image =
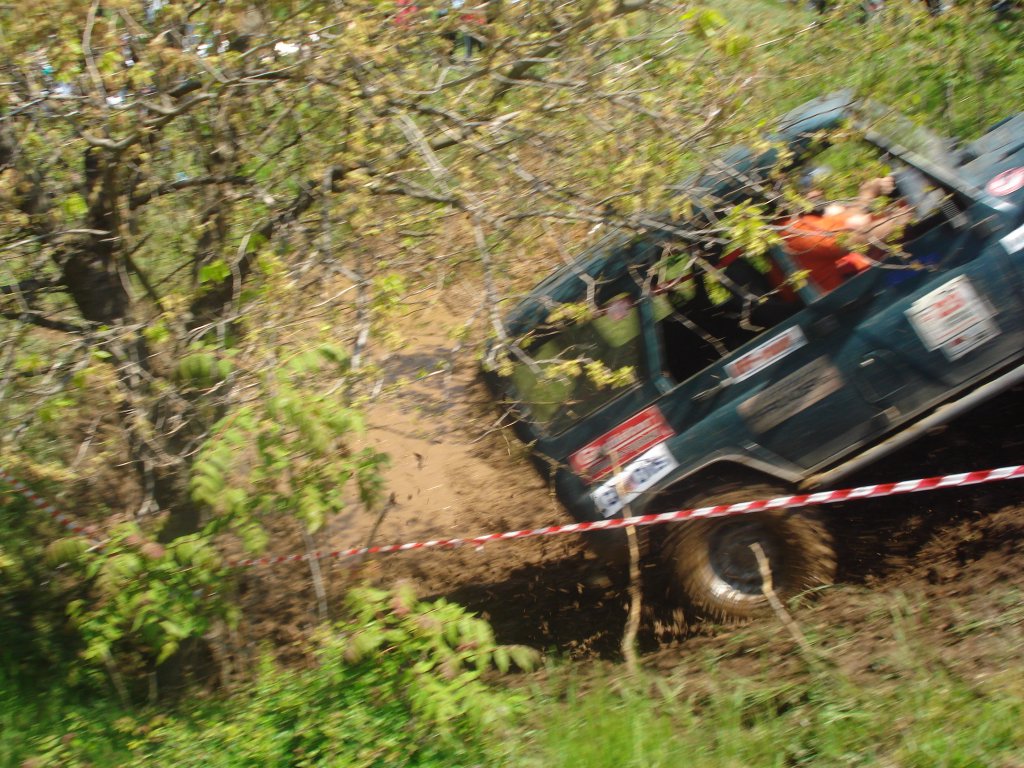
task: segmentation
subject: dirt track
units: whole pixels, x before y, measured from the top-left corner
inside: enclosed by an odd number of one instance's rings
[[[570,520],[523,457],[523,448],[495,427],[498,415],[475,380],[475,364],[471,352],[452,356],[451,328],[466,317],[466,296],[452,295],[413,307],[399,331],[415,334],[415,343],[392,353],[385,367],[392,375],[414,379],[370,407],[368,443],[393,456],[387,480],[390,501],[375,542],[394,543],[546,525]],[[810,609],[819,621],[865,623],[857,614],[855,594],[883,591],[905,593],[934,606],[935,611],[955,610],[983,617],[1001,609],[985,602],[992,586],[1015,587],[1024,595],[1024,482],[1009,482],[831,506],[833,527],[840,551],[839,589],[827,590]],[[493,544],[480,551],[468,547],[384,556],[368,564],[364,573],[382,584],[408,579],[426,596],[444,595],[490,618],[501,642],[524,643],[576,657],[616,657],[626,614],[625,576],[622,569],[607,568],[590,556],[577,537],[562,536]],[[1024,463],[1023,420],[1018,389],[848,481],[850,485],[911,478]],[[272,604],[274,616],[256,621],[250,631],[283,647],[299,643],[315,622],[315,603],[307,567],[294,563],[245,579],[251,606]],[[647,578],[642,648],[649,653],[680,643],[694,648],[729,629],[679,626],[656,578]],[[347,547],[365,543],[374,521],[363,511],[334,521],[318,542],[319,547]],[[325,564],[328,590],[339,596],[350,572],[348,564]],[[284,532],[272,549],[295,550],[297,539]]]

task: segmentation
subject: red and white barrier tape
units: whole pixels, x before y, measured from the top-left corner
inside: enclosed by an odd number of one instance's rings
[[[1007,467],[868,486],[787,496],[629,517],[488,534],[467,538],[452,538],[309,553],[230,560],[229,565],[235,567],[250,567],[311,560],[339,559],[368,554],[381,554],[440,547],[452,547],[466,544],[479,547],[489,542],[639,526],[654,525],[683,520],[735,516],[768,510],[803,507],[861,499],[885,497],[924,491],[1024,478],[1024,464]],[[85,535],[86,529],[37,495],[32,490],[0,468],[0,479],[61,525],[75,533]]]
[[[803,507],[858,499],[875,498],[945,488],[1024,478],[1024,465],[1007,467],[921,479],[788,496],[630,517],[481,535],[469,538],[454,538],[309,553],[235,560],[229,564],[236,567],[251,567],[309,560],[337,559],[369,554],[390,553],[440,547],[452,547],[466,544],[478,547],[489,542],[543,536],[622,528],[629,526],[645,526],[692,519],[734,516],[768,510]]]
[[[56,507],[39,496],[31,489],[9,474],[4,469],[0,468],[0,479],[41,511],[48,515],[55,522],[74,533],[84,536],[88,536],[88,530],[69,516],[59,511]]]

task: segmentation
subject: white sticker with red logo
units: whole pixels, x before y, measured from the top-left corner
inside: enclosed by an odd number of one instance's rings
[[[600,514],[606,518],[612,517],[647,489],[666,476],[678,467],[678,463],[665,444],[661,443],[649,450],[593,491],[591,495]]]
[[[806,344],[806,338],[799,326],[794,326],[761,344],[725,366],[726,370],[733,382],[739,382],[765,369]]]
[[[620,467],[653,446],[675,435],[674,431],[669,425],[657,406],[651,406],[636,414],[619,425],[569,456],[570,466],[576,474],[592,481],[596,481],[611,473],[616,466]]]
[[[993,196],[1004,196],[1012,193],[1024,187],[1024,167],[1017,167],[1003,172],[992,178],[986,185],[986,191]]]
[[[931,351],[941,350],[948,360],[956,360],[998,335],[1000,331],[993,320],[991,310],[979,296],[969,280],[961,275],[915,301],[905,313],[926,348]]]

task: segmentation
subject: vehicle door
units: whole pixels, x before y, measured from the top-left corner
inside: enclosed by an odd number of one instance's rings
[[[743,281],[743,291],[759,294],[752,300],[735,294],[718,307],[701,300],[675,301],[676,311],[657,322],[658,369],[670,388],[658,404],[676,430],[689,436],[685,449],[697,463],[717,454],[752,455],[758,447],[799,467],[810,468],[850,445],[866,441],[877,429],[881,407],[864,398],[854,383],[855,356],[849,350],[861,321],[870,314],[871,301],[860,293],[871,289],[868,283],[822,297],[815,307],[804,306],[804,299],[787,291],[785,297],[765,282],[755,290],[757,280],[732,281],[734,286]]]
[[[1012,121],[956,152],[952,143],[914,124],[889,109],[866,105],[874,113],[869,124],[870,141],[885,152],[896,182],[896,195],[915,212],[915,218],[883,261],[882,299],[861,332],[873,344],[863,360],[861,382],[867,396],[884,401],[899,419],[943,399],[947,399],[1017,358],[1021,353],[1022,303],[1020,276],[1014,268],[1012,254],[1019,245],[1011,231],[1019,222],[1019,209],[1012,203],[1015,190],[1024,185],[1024,169],[1018,176],[1011,167],[1020,164],[1009,155],[1021,144],[1020,123]],[[901,386],[895,394],[878,385],[872,367]]]
[[[1024,342],[1024,316],[1020,296],[1008,270],[1004,254],[987,241],[982,228],[955,227],[941,214],[931,222],[923,222],[902,245],[901,252],[850,279],[828,294],[811,297],[801,322],[809,338],[808,348],[821,353],[813,357],[831,366],[831,385],[845,390],[842,398],[825,399],[813,376],[770,384],[786,402],[784,415],[801,408],[778,426],[749,418],[749,413],[762,410],[765,393],[738,406],[765,446],[805,466],[821,464],[897,428],[922,411],[944,401],[1020,357]],[[845,419],[840,409],[848,407],[865,416],[863,428],[831,436],[833,419]],[[806,449],[798,446],[803,434],[814,438],[817,445]]]

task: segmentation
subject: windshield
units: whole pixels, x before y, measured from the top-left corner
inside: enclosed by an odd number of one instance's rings
[[[561,431],[620,395],[637,382],[637,370],[641,360],[640,312],[637,306],[627,298],[617,298],[593,315],[555,327],[544,327],[533,333],[533,337],[516,350],[510,375],[507,379],[508,394],[528,415],[530,420],[554,433]]]
[[[950,141],[917,124],[891,107],[871,101],[866,101],[857,106],[857,123],[863,130],[867,131],[869,140],[898,156],[910,153],[919,158],[943,170],[951,170],[956,166]]]

